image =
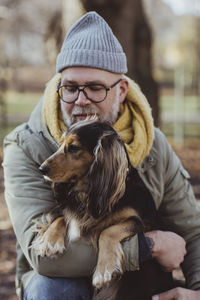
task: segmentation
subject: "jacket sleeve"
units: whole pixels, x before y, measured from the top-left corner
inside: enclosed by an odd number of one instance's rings
[[[91,246],[82,241],[71,243],[67,248],[64,254],[54,259],[39,256],[35,254],[34,250],[30,247],[34,238],[33,227],[33,220],[37,217],[45,212],[47,212],[53,207],[53,200],[50,185],[45,182],[38,169],[39,165],[19,147],[17,141],[12,141],[7,139],[5,142],[3,168],[4,166],[5,192],[5,196],[10,216],[18,242],[31,268],[40,274],[48,276],[73,277],[86,276],[90,275],[92,272],[96,263],[96,256]]]
[[[195,198],[189,180],[190,177],[187,171],[184,169],[176,155],[164,137],[163,151],[166,159],[164,167],[165,172],[164,181],[164,189],[163,198],[159,210],[160,215],[165,229],[175,232],[184,238],[186,242],[187,252],[182,267],[186,280],[187,286],[192,289],[200,289],[200,207]]]

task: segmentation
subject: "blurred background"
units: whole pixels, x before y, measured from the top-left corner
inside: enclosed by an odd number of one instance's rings
[[[191,175],[191,181],[196,197],[200,200],[200,59],[200,0],[77,0],[59,0],[55,1],[43,0],[0,0],[0,131],[0,165],[3,158],[2,145],[3,137],[17,125],[27,120],[31,111],[37,103],[42,95],[45,85],[55,73],[55,66],[56,58],[67,30],[74,21],[87,11],[94,10],[101,14],[110,25],[122,44],[128,58],[128,76],[132,77],[140,86],[152,106],[152,110],[156,126],[160,127],[166,135],[170,143],[181,159],[184,165]],[[0,168],[0,263],[0,299],[16,299],[14,285],[15,263],[15,239],[3,197],[3,177],[2,168]]]

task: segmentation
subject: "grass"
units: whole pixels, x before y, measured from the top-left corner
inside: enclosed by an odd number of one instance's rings
[[[13,129],[19,124],[27,120],[31,112],[38,102],[42,95],[41,93],[33,93],[27,92],[21,93],[13,91],[9,91],[6,95],[6,112],[8,120],[8,124],[7,125],[1,124],[0,131],[0,144],[1,146],[3,142],[3,138]],[[1,118],[1,113],[0,116]]]
[[[195,124],[187,123],[182,125],[184,131],[184,135],[185,139],[199,138],[200,136],[200,122],[199,124]],[[164,132],[167,137],[173,138],[173,133],[174,127],[173,123],[163,123],[161,126],[161,130]]]
[[[189,112],[194,112],[198,109],[200,112],[200,96],[190,95],[186,95],[188,96],[185,96],[183,101],[182,104],[182,109]],[[161,94],[160,105],[160,110],[164,112],[168,112],[173,111],[174,105],[174,99],[175,99],[173,94],[169,94],[165,93],[167,94]]]
[[[200,120],[199,116],[200,112],[200,96],[190,95],[186,95],[180,104],[175,103],[175,99],[173,94],[165,92],[165,93],[161,94],[160,105],[161,117],[162,123],[160,127],[166,135],[168,137],[173,138],[173,134],[174,130],[175,122],[181,127],[184,133],[184,139],[196,138],[200,138]],[[175,104],[176,104],[176,112],[175,109]]]
[[[20,93],[13,91],[11,91],[7,93],[7,110],[9,114],[29,114],[33,109],[41,97],[43,95],[40,93],[27,93],[29,92],[24,93]]]

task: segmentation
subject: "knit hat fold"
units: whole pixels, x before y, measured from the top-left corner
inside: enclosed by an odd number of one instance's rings
[[[123,74],[127,72],[127,65],[126,56],[123,50],[121,45],[113,33],[109,26],[102,17],[95,12],[89,12],[77,21],[71,28],[67,34],[64,41],[60,52],[57,58],[56,72],[60,72],[67,67],[80,66],[86,67],[97,68],[112,72],[117,73]]]

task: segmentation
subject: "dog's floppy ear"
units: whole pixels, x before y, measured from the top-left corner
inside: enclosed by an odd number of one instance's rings
[[[88,209],[90,214],[95,218],[102,216],[109,212],[112,208],[118,201],[123,195],[125,190],[126,178],[128,166],[128,162],[126,152],[123,144],[118,135],[114,132],[109,132],[100,137],[98,141],[97,145],[94,151],[95,157],[93,164],[92,164],[88,174],[88,182],[87,193],[89,198],[88,203]]]

